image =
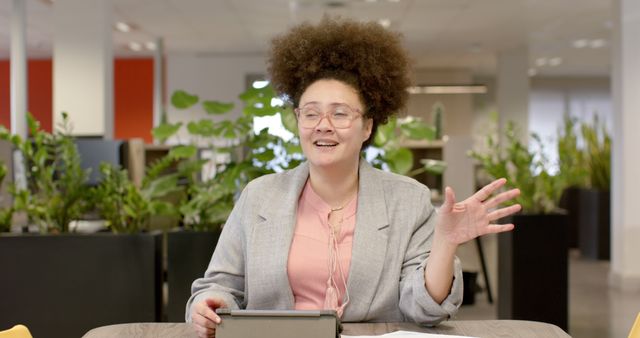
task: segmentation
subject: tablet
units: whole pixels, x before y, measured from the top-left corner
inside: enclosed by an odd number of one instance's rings
[[[301,337],[310,338],[339,338],[341,325],[335,311],[329,310],[312,311],[303,310],[239,310],[217,309],[216,313],[221,317],[221,322],[216,329],[216,338],[297,338]]]

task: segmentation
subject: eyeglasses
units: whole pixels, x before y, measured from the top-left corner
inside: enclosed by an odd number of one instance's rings
[[[341,129],[346,129],[351,127],[353,121],[358,118],[362,117],[362,113],[359,109],[353,108],[345,104],[333,104],[328,112],[322,112],[320,107],[313,105],[306,105],[300,108],[296,108],[295,111],[298,119],[298,123],[302,128],[311,129],[317,126],[323,118],[327,118],[329,122],[334,128]]]

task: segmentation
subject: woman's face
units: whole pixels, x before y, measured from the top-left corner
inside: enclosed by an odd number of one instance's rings
[[[303,126],[302,116],[298,116],[298,128],[302,149],[310,164],[318,168],[349,167],[359,160],[359,156],[362,145],[370,136],[372,128],[372,120],[363,117],[364,105],[355,89],[340,80],[324,79],[315,82],[309,86],[301,96],[298,108],[303,109],[311,108],[312,112],[317,112],[320,119],[315,127]],[[341,113],[338,108],[350,107],[355,118],[350,120],[350,127],[344,128],[349,123],[332,121],[327,117],[329,112],[333,111],[334,120],[342,117]],[[340,128],[334,128],[338,124]]]

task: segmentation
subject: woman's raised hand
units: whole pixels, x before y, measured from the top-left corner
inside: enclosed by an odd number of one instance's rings
[[[513,214],[521,210],[521,206],[517,204],[501,208],[496,208],[502,203],[513,199],[520,194],[519,189],[513,189],[503,192],[491,197],[494,193],[506,183],[506,179],[500,178],[485,186],[466,200],[456,203],[453,190],[447,186],[445,190],[445,200],[438,212],[438,219],[436,225],[436,230],[447,243],[456,245],[461,244],[480,236],[490,233],[496,233],[513,230],[514,224],[496,224],[492,223],[499,219]]]

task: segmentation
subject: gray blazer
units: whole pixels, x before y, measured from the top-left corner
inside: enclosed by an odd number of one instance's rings
[[[413,179],[375,169],[362,159],[359,170],[359,192],[351,262],[347,284],[350,300],[344,311],[342,320],[348,322],[372,321],[377,322],[391,322],[410,321],[425,325],[434,325],[453,316],[462,302],[462,277],[459,259],[455,260],[454,279],[450,295],[439,305],[429,295],[425,287],[424,268],[428,261],[435,221],[435,210],[431,203],[429,189]],[[287,273],[288,255],[294,232],[298,200],[309,174],[308,164],[304,163],[296,168],[282,173],[267,175],[254,180],[244,189],[224,227],[216,249],[203,278],[196,279],[192,286],[192,295],[186,306],[186,320],[190,322],[190,310],[192,305],[208,297],[221,298],[229,308],[266,309],[293,309],[294,300]]]

